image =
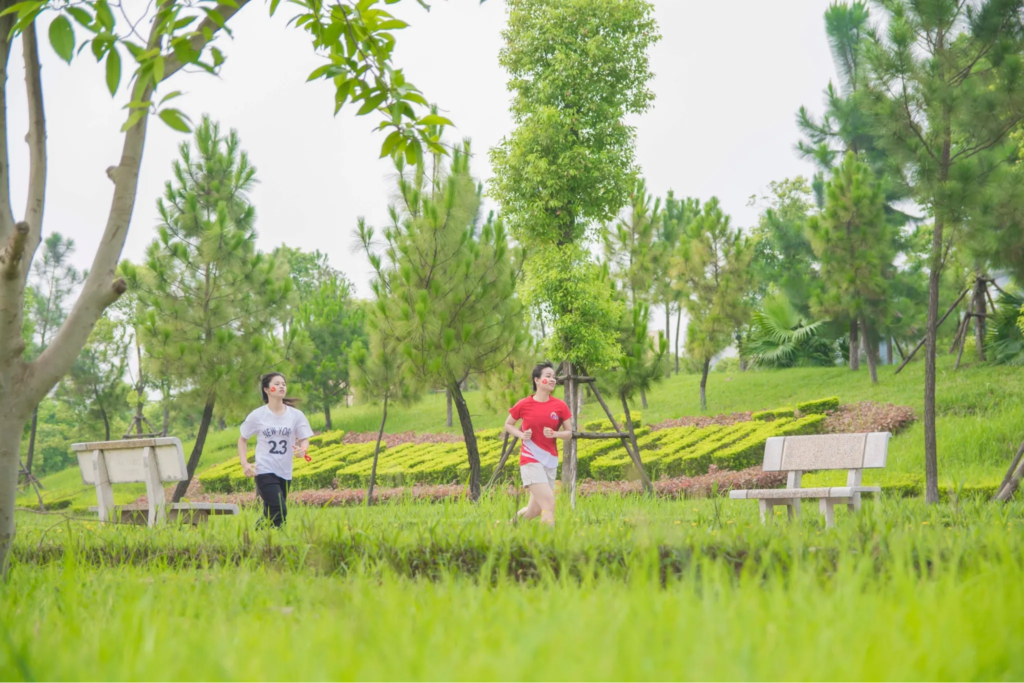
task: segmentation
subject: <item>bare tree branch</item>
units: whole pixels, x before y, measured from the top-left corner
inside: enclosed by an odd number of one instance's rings
[[[208,31],[213,36],[220,30],[220,26],[214,21],[207,17],[197,27],[194,35],[190,40],[191,47],[199,53],[209,42],[205,37]],[[213,10],[221,16],[226,23],[250,1],[248,0],[237,0],[236,6],[220,4]],[[165,56],[165,64],[164,81],[181,69],[184,65],[172,51]]]
[[[41,77],[41,70],[36,32],[36,21],[26,27],[22,35],[29,118],[29,131],[26,139],[29,145],[30,157],[29,184],[25,218],[30,228],[28,250],[31,255],[40,242],[44,207],[47,169],[46,142],[46,126]]]
[[[14,229],[14,220],[10,197],[10,169],[8,149],[6,91],[6,86],[8,78],[8,68],[11,43],[8,36],[15,20],[15,15],[12,14],[0,17],[0,241],[7,241]],[[0,0],[0,9],[6,9],[14,0]]]

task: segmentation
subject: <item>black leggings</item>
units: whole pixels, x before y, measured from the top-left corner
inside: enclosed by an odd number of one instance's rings
[[[263,499],[264,515],[276,527],[280,527],[286,519],[287,513],[286,499],[291,482],[273,474],[262,474],[255,477],[256,488],[259,495]]]

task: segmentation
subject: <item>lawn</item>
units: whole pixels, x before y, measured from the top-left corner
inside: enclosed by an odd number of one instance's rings
[[[479,503],[428,504],[403,502],[366,509],[296,509],[283,532],[254,531],[255,511],[197,529],[120,527],[21,513],[12,569],[0,612],[0,674],[4,680],[363,679],[552,679],[1021,680],[1024,670],[1018,647],[1024,634],[1024,504],[996,505],[980,500],[955,500],[928,508],[918,500],[871,500],[855,518],[841,510],[835,529],[826,530],[809,508],[798,522],[760,526],[754,503],[724,500],[679,501],[599,497],[582,499],[575,513],[562,506],[555,531],[536,525],[507,526],[515,501],[499,496]]]

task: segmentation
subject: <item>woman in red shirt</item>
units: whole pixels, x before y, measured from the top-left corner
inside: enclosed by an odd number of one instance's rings
[[[532,374],[534,394],[519,401],[511,408],[504,426],[505,431],[521,440],[520,468],[523,485],[528,489],[530,496],[527,506],[517,512],[517,518],[531,519],[540,516],[542,521],[554,527],[554,487],[557,476],[558,452],[555,439],[568,439],[572,437],[571,418],[570,410],[565,402],[551,395],[556,386],[554,366],[549,362],[543,362],[534,367]],[[521,429],[515,426],[522,419]]]

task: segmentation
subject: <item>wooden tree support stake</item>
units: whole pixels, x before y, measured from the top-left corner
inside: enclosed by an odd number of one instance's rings
[[[1024,478],[1024,463],[1021,462],[1024,455],[1024,442],[1022,442],[997,492],[995,499],[1006,503],[1013,495],[1019,486],[1021,479]]]
[[[921,339],[918,343],[897,369],[894,374],[898,374],[912,359],[917,352],[924,344],[926,340],[926,337]],[[940,319],[936,325],[936,329],[941,325],[957,306],[968,292],[970,289],[965,289],[954,303]]]
[[[484,488],[488,489],[495,484],[501,473],[509,457],[513,451],[518,441],[518,437],[513,437],[509,445],[509,434],[505,431],[503,440],[502,453],[498,463],[495,468],[487,484]]]

